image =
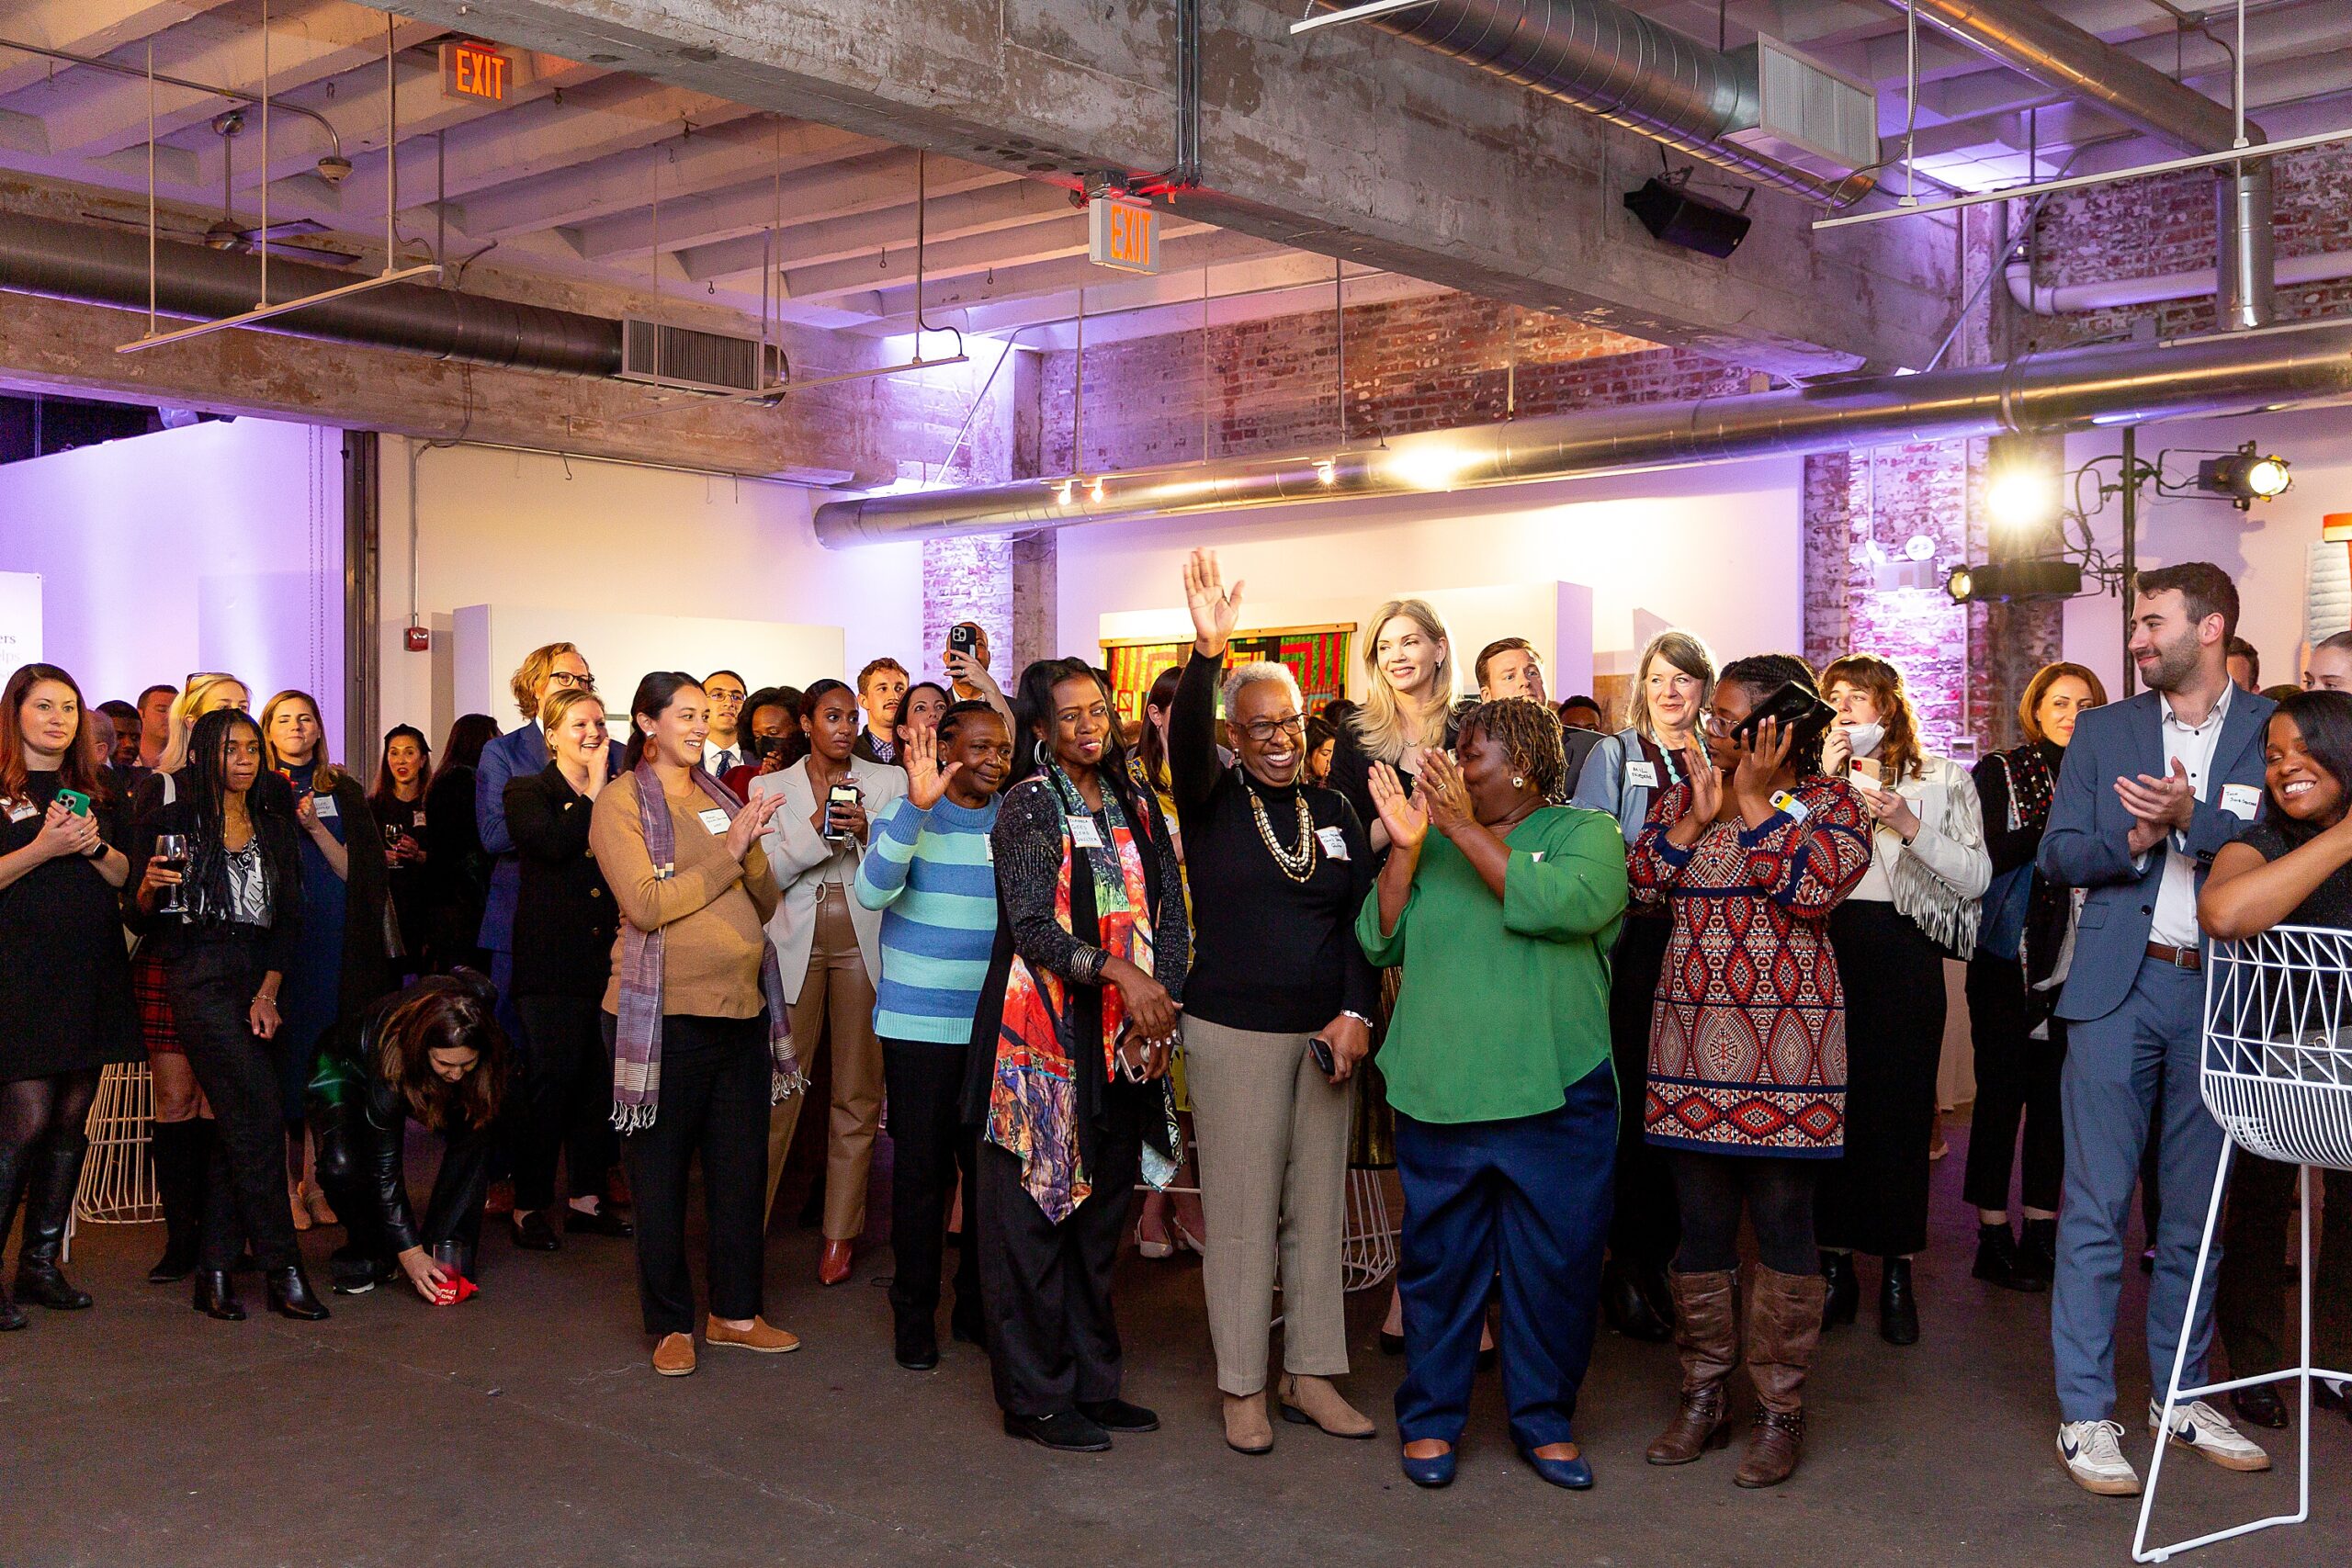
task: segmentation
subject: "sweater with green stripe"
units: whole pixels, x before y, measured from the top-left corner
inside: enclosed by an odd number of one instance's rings
[[[900,796],[876,823],[854,879],[854,895],[865,908],[881,910],[881,973],[876,982],[876,1032],[884,1038],[961,1045],[968,1043],[996,933],[998,912],[990,836],[1000,804],[993,797],[980,809],[962,807],[944,796],[927,812]]]

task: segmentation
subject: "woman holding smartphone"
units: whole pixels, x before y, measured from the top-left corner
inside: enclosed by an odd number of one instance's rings
[[[368,800],[385,843],[388,896],[394,913],[403,954],[400,968],[410,978],[425,967],[430,914],[426,835],[430,823],[426,795],[432,766],[431,751],[424,733],[411,725],[399,725],[386,734],[378,775]]]
[[[118,905],[130,864],[116,844],[122,822],[77,684],[62,668],[34,662],[16,671],[0,694],[0,1246],[4,1246],[21,1193],[26,1213],[12,1301],[0,1288],[0,1332],[25,1327],[22,1302],[57,1310],[86,1309],[93,1302],[59,1269],[67,1223],[89,1144],[84,1128],[104,1065],[139,1059],[139,1039]]]
[[[963,1114],[980,1127],[976,1181],[982,1289],[989,1322],[994,1388],[1006,1432],[1061,1451],[1102,1451],[1115,1435],[1157,1430],[1158,1416],[1120,1397],[1123,1368],[1111,1297],[1113,1273],[1137,1179],[1163,1188],[1176,1171],[1174,1112],[1165,1077],[1190,951],[1190,932],[1170,836],[1156,800],[1127,775],[1108,683],[1081,660],[1040,660],[1023,674],[1016,708],[1034,773],[1006,792],[992,835],[1000,922],[974,1027]]]
[[[844,682],[826,679],[808,687],[800,700],[801,725],[810,746],[807,755],[781,772],[753,780],[752,798],[775,802],[763,843],[770,863],[786,886],[768,928],[782,964],[797,1049],[807,1066],[830,1051],[831,1104],[824,1179],[823,1236],[818,1276],[823,1285],[840,1284],[851,1275],[853,1242],[863,1231],[874,1141],[879,1129],[884,1090],[884,1049],[874,1028],[875,978],[880,973],[880,911],[865,909],[850,893],[875,818],[906,792],[904,770],[854,755],[861,720],[854,695]],[[772,1111],[768,1146],[767,1202],[772,1202],[806,1098],[796,1094]]]
[[[1855,1321],[1860,1292],[1853,1255],[1863,1252],[1880,1258],[1879,1333],[1891,1344],[1910,1345],[1920,1336],[1911,1260],[1927,1244],[1930,1156],[1945,1011],[1944,953],[1966,960],[1973,952],[1982,897],[1993,875],[1974,782],[1957,763],[1927,754],[1901,674],[1889,661],[1853,654],[1827,666],[1822,689],[1839,717],[1824,738],[1824,768],[1834,775],[1842,769],[1872,823],[1871,866],[1830,919],[1830,934],[1845,998],[1849,1054],[1848,1128],[1843,1158],[1824,1174],[1817,1193],[1820,1266],[1829,1283],[1825,1326]]]
[[[243,1320],[232,1279],[240,1243],[249,1244],[265,1275],[271,1310],[304,1321],[328,1316],[305,1279],[283,1183],[285,1147],[282,1088],[274,1041],[281,1027],[280,990],[299,946],[302,892],[298,827],[288,792],[267,784],[261,731],[244,712],[224,708],[197,721],[176,798],[141,824],[132,852],[142,872],[130,916],[154,942],[164,963],[177,1036],[218,1122],[193,1303],[214,1319]],[[185,872],[159,849],[163,835],[175,835],[183,847]],[[185,915],[163,912],[176,887]]]

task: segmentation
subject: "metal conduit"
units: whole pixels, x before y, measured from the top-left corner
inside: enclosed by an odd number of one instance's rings
[[[345,297],[259,323],[253,329],[315,340],[388,349],[456,361],[589,377],[613,377],[622,367],[622,329],[620,321],[411,284],[397,284]],[[144,311],[149,299],[148,240],[145,234],[13,213],[0,213],[0,289]],[[164,315],[202,321],[238,315],[261,302],[261,272],[255,256],[164,241],[155,246],[155,308]],[[330,268],[274,258],[269,270],[270,302],[285,301],[346,284],[351,278]]]
[[[1922,440],[2011,434],[2044,436],[2138,420],[2241,414],[2289,403],[2352,397],[2352,321],[2146,344],[2109,344],[2027,356],[2008,365],[1860,378],[1809,388],[1601,412],[1577,412],[1390,438],[1383,446],[1102,475],[1099,488],[1032,480],[956,491],[897,494],[825,503],[815,513],[818,538],[835,547],[884,541],[1052,529],[1074,524],[1211,512],[1332,499],[1429,492]]]

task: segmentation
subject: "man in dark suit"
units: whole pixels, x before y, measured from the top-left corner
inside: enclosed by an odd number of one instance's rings
[[[2146,693],[2082,715],[2067,750],[2037,863],[2052,882],[2086,890],[2058,1014],[2069,1023],[2061,1093],[2066,1162],[2052,1301],[2052,1335],[2062,1419],[2057,1450],[2071,1477],[2095,1494],[2130,1495],[2141,1491],[2138,1475],[2120,1452],[2113,1370],[2127,1218],[2153,1119],[2158,1128],[2160,1215],[2146,1332],[2154,1387],[2146,1419],[2153,1434],[2176,1354],[2223,1135],[2199,1095],[2203,954],[2196,897],[2212,855],[2257,814],[2264,786],[2264,734],[2274,703],[2232,684],[2224,659],[2238,619],[2238,594],[2227,575],[2210,563],[2191,562],[2138,574],[2130,649]],[[2269,1458],[2202,1400],[2176,1411],[2170,1439],[2228,1469],[2267,1470]],[[2183,1384],[2203,1382],[2214,1278],[2209,1269],[2189,1334]]]

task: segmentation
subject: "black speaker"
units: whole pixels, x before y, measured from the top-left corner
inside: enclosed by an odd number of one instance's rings
[[[1656,240],[1719,258],[1728,257],[1740,245],[1751,225],[1751,220],[1729,208],[1655,177],[1623,197],[1623,205],[1633,212]]]

